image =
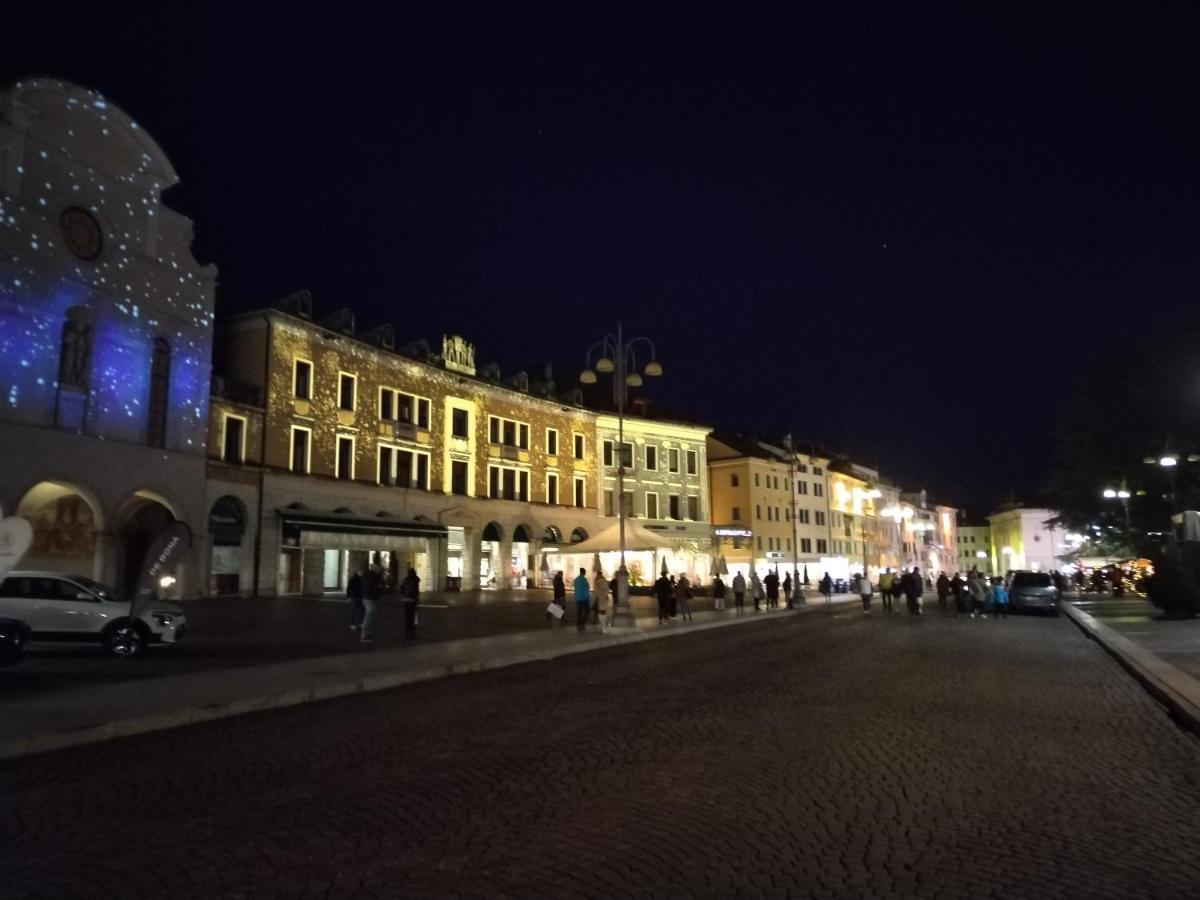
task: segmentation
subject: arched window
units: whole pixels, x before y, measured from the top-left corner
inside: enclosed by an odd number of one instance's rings
[[[155,340],[150,375],[150,386],[148,408],[148,445],[155,447],[165,448],[169,395],[170,365],[170,348],[165,339],[159,338]]]

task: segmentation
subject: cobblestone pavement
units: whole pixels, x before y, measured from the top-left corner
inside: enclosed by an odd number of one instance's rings
[[[1193,896],[1200,879],[1200,745],[1174,725],[1140,687],[1066,619],[1014,617],[1004,621],[844,613],[747,625],[220,722],[0,765],[0,895],[227,896],[605,896],[620,895],[1020,897]]]

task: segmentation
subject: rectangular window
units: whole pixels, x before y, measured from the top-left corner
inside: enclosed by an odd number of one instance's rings
[[[669,518],[673,520],[681,520],[681,498],[677,495],[671,495],[669,498]]]
[[[395,485],[395,452],[394,448],[382,444],[379,448],[379,455],[377,475],[377,482],[382,485]]]
[[[574,476],[574,504],[577,508],[581,508],[585,506],[585,487],[586,481],[584,477],[580,476]],[[577,436],[577,441],[582,439],[582,436]]]
[[[293,394],[296,399],[310,400],[312,396],[313,381],[312,376],[312,365],[310,361],[297,358],[294,362],[293,379]]]
[[[827,545],[827,541],[824,539],[816,539],[817,553],[828,553]]]
[[[528,424],[490,415],[489,420],[489,442],[529,450],[529,428]]]
[[[735,506],[732,509],[731,515],[732,521],[737,522],[741,521],[740,508],[741,507]]]
[[[797,480],[797,491],[798,495],[808,495],[808,482]]]
[[[584,458],[585,442],[584,434],[573,434],[574,454],[574,459],[581,460]]]
[[[603,499],[602,514],[605,516],[614,516],[614,491],[610,490],[605,490],[603,493]]]
[[[625,492],[622,496],[623,515],[627,518],[631,518],[635,516],[634,509],[634,496],[632,492]]]
[[[529,502],[530,498],[530,473],[527,471],[520,471],[518,482],[518,495],[517,499],[523,502]]]
[[[453,494],[463,496],[468,495],[468,462],[455,460],[451,462],[451,489]]]
[[[392,421],[396,419],[395,396],[396,392],[388,388],[380,388],[380,399],[379,403],[380,419],[386,421]]]
[[[356,384],[357,380],[356,376],[351,374],[342,372],[339,376],[339,409],[346,411],[354,411],[356,400]]]
[[[787,538],[786,542],[787,546],[787,551],[790,552],[792,551],[792,540],[791,538]]]
[[[686,453],[686,473],[689,475],[698,475],[698,453],[694,450],[688,450]]]
[[[354,438],[338,435],[337,443],[336,477],[341,480],[352,480],[354,475]]]
[[[659,499],[658,494],[653,492],[648,492],[645,499],[646,503],[646,518],[651,519],[659,519],[659,512],[658,503]]]
[[[242,464],[244,460],[244,449],[246,418],[225,414],[223,420],[222,461],[231,464]]]
[[[610,440],[604,440],[602,443],[602,461],[604,466],[611,467],[615,466],[614,459],[614,443]]]
[[[546,501],[549,504],[557,505],[559,501],[558,498],[558,475],[550,472],[547,476]]]
[[[558,452],[558,440],[559,434],[557,429],[546,428],[546,454],[550,456],[557,456]]]
[[[518,435],[518,445],[521,449],[528,450],[530,442],[530,433],[529,424],[519,424]]]
[[[310,471],[310,455],[311,433],[310,429],[292,425],[291,456],[289,463],[289,468],[293,473],[306,474]]]
[[[393,448],[394,470],[392,480],[388,482],[401,487],[423,490],[429,490],[430,456],[425,453],[415,452],[400,448]]]
[[[632,469],[634,465],[634,447],[632,443],[627,442],[622,445],[620,464],[627,469]]]
[[[822,468],[817,466],[813,466],[812,474],[819,476],[823,474]]]
[[[823,484],[819,483],[813,483],[813,495],[819,497],[824,497]]]
[[[761,505],[756,505],[756,517],[755,515],[756,520],[761,520],[762,516],[761,515]]]
[[[700,521],[699,508],[699,496],[689,496],[687,499],[687,518],[692,521]]]
[[[388,419],[407,424],[413,425],[424,430],[428,430],[430,426],[430,411],[431,405],[428,399],[422,398],[385,388],[382,392],[381,403],[381,418]],[[390,415],[384,413],[388,408],[392,411]],[[390,394],[391,400],[387,400]]]
[[[731,487],[739,487],[739,477],[737,473],[732,473],[730,477],[730,481]]]
[[[488,484],[488,494],[489,498],[498,498],[501,496],[500,481],[500,469],[490,465],[488,472],[489,477]]]
[[[501,469],[502,493],[504,499],[511,500],[517,499],[517,474],[516,470],[510,469]]]
[[[824,526],[826,523],[825,513],[821,511],[815,511],[815,524],[819,526]]]
[[[500,420],[496,417],[489,417],[489,442],[496,444],[500,443]]]
[[[668,473],[679,473],[679,450],[674,448],[668,448]]]
[[[810,512],[806,509],[799,509],[797,512],[798,521],[802,524],[810,524]]]
[[[657,471],[657,452],[658,448],[655,446],[647,445],[644,449],[644,462],[646,471]]]
[[[754,478],[754,486],[759,488],[760,484],[760,477],[759,473],[755,473]]]
[[[761,536],[756,538],[757,549],[761,552],[763,548],[762,545],[762,540]]]
[[[469,439],[469,411],[459,408],[452,408],[451,419],[452,437],[463,439]]]
[[[802,553],[812,553],[812,540],[809,538],[800,538],[800,548]]]

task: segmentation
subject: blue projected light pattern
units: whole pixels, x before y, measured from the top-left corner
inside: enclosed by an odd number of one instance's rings
[[[43,426],[54,425],[58,399],[63,330],[72,307],[88,309],[92,323],[85,432],[136,443],[146,441],[150,370],[155,338],[166,339],[170,349],[168,448],[201,453],[206,442],[215,268],[199,266],[191,252],[191,221],[161,204],[161,193],[179,180],[161,149],[128,116],[96,92],[63,82],[42,79],[20,82],[0,94],[0,143],[18,151],[0,156],[0,418]],[[89,262],[73,254],[58,227],[63,210],[73,207],[85,209],[99,222],[104,240],[99,255]]]

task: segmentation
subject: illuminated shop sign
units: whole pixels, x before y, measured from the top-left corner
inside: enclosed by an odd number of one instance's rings
[[[752,530],[743,528],[725,526],[714,528],[713,533],[715,537],[750,538],[753,536]]]

